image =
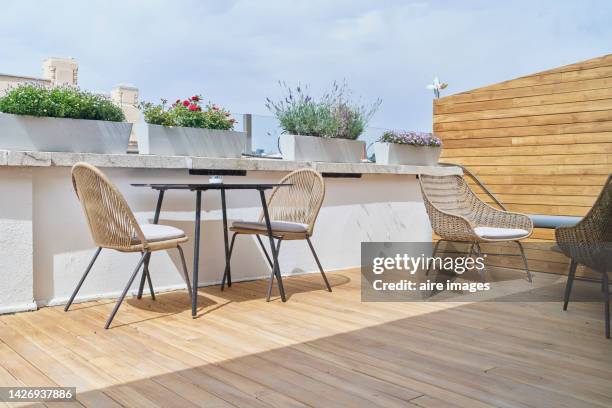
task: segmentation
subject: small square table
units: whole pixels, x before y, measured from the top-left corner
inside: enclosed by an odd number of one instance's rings
[[[265,191],[276,187],[290,186],[293,184],[261,183],[216,183],[194,184],[171,184],[150,183],[144,184],[136,183],[131,185],[135,187],[147,187],[159,192],[153,223],[158,223],[165,192],[169,190],[187,190],[196,192],[194,255],[194,261],[192,281],[192,317],[196,318],[199,262],[199,256],[201,227],[200,223],[201,211],[202,192],[210,190],[219,190],[221,194],[221,199],[224,235],[225,257],[226,262],[221,291],[227,277],[228,286],[231,286],[231,272],[229,256],[229,244],[227,224],[226,190],[257,190],[259,193],[273,258],[273,273],[277,280],[282,301],[286,302],[286,299],[278,262],[278,256],[274,242],[266,198]],[[148,271],[148,257],[144,266]],[[147,273],[143,273],[143,279],[142,286]]]

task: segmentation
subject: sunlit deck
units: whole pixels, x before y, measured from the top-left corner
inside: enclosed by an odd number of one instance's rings
[[[601,303],[571,303],[568,312],[562,312],[560,303],[361,303],[359,270],[347,270],[329,274],[334,292],[324,291],[318,274],[285,279],[289,302],[265,302],[266,281],[236,283],[223,293],[216,287],[201,288],[199,317],[192,321],[186,292],[158,293],[157,300],[128,298],[110,330],[101,329],[114,301],[110,300],[77,304],[66,314],[61,307],[47,307],[35,312],[0,316],[0,383],[5,386],[18,385],[40,386],[47,385],[77,386],[78,402],[85,406],[128,406],[285,407],[289,406],[474,407],[568,407],[612,405],[612,356],[609,341],[602,336]]]

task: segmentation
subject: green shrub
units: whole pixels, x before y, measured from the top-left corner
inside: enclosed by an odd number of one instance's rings
[[[52,117],[111,121],[120,122],[126,120],[120,107],[114,105],[108,97],[99,94],[95,94],[72,87],[64,87],[48,88],[34,84],[23,84],[9,90],[5,96],[0,97],[0,112],[21,115],[26,115],[42,117]]]
[[[370,106],[355,104],[350,101],[350,93],[346,83],[339,84],[334,82],[331,91],[324,94],[322,98],[316,100],[308,94],[308,87],[303,88],[298,85],[294,90],[285,83],[278,83],[286,90],[287,96],[282,100],[275,102],[268,98],[266,100],[266,107],[275,114],[284,133],[299,135],[303,135],[332,138],[357,139],[364,131],[370,119],[377,110],[381,103],[380,99]]]
[[[148,102],[141,103],[140,106],[146,122],[150,124],[169,126],[174,126],[226,130],[231,130],[236,122],[230,115],[228,111],[214,104],[207,104],[202,110],[201,101],[201,96],[195,95],[188,99],[182,101],[178,99],[169,107],[167,107],[167,100],[162,99],[160,104],[155,104]]]

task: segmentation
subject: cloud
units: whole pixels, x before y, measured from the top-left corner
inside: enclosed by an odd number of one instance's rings
[[[278,79],[311,84],[313,90],[320,91],[334,80],[346,78],[356,94],[367,102],[382,98],[384,103],[372,122],[378,126],[430,130],[432,93],[424,88],[436,75],[449,84],[446,94],[453,93],[609,53],[612,35],[610,2],[541,1],[492,2],[488,1],[455,2],[451,1],[214,1],[57,1],[51,2],[4,1],[0,22],[0,72],[39,76],[41,60],[49,56],[72,56],[78,59],[80,86],[95,90],[108,90],[117,83],[131,83],[139,87],[143,98],[153,100],[163,97],[171,99],[199,92],[234,111],[267,114],[264,106],[265,96],[279,96]]]

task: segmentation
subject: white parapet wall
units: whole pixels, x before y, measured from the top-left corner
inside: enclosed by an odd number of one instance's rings
[[[224,182],[275,182],[294,168],[313,167],[323,172],[362,173],[361,178],[326,178],[326,196],[314,230],[313,241],[325,269],[334,270],[360,266],[360,245],[362,241],[427,241],[431,239],[431,229],[420,195],[416,173],[461,174],[457,168],[398,166],[383,166],[371,164],[306,163],[253,159],[218,159],[127,155],[89,155],[62,153],[0,152],[0,266],[4,277],[0,282],[0,313],[28,310],[40,306],[66,303],[95,250],[82,211],[71,184],[70,166],[81,159],[100,167],[118,187],[141,222],[152,222],[158,193],[147,188],[133,187],[130,183],[207,183],[209,177],[188,175],[188,168],[245,169],[247,176],[224,176]],[[210,191],[203,194],[200,285],[219,284],[224,268],[223,232],[219,191]],[[124,286],[140,255],[103,250],[76,301],[117,296]],[[159,222],[183,229],[191,240],[184,245],[188,266],[192,270],[195,193],[187,191],[167,191]],[[234,281],[268,277],[270,272],[264,256],[253,237],[241,236],[237,240],[232,261],[232,276]],[[180,258],[174,250],[153,253],[150,267],[153,284],[158,291],[185,288],[180,273]],[[283,243],[280,259],[281,272],[285,275],[317,272],[317,266],[304,241]],[[256,191],[228,191],[227,196],[229,220],[255,220],[262,209]]]

